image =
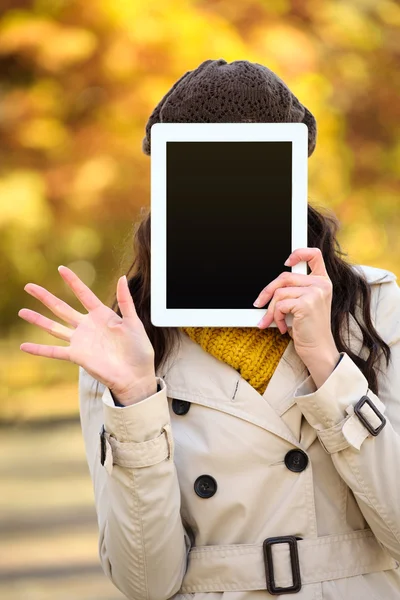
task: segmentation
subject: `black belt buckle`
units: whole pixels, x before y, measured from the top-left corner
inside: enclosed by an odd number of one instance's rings
[[[357,416],[367,429],[373,436],[377,436],[380,431],[382,430],[386,423],[386,419],[371,401],[371,399],[365,394],[357,403],[354,407],[354,411]],[[373,427],[361,412],[361,408],[366,402],[370,407],[381,420],[381,424],[375,430]]]
[[[103,467],[105,462],[106,456],[106,447],[105,432],[105,428],[103,423],[100,432],[99,431],[100,436],[100,451],[101,449],[100,456],[100,462]]]
[[[266,576],[266,583],[268,592],[273,595],[294,593],[299,592],[302,586],[301,582],[299,558],[298,555],[297,539],[302,539],[291,535],[285,536],[271,537],[264,540],[263,547],[264,560]],[[279,543],[289,543],[293,583],[291,586],[283,587],[276,587],[275,584],[271,545]]]

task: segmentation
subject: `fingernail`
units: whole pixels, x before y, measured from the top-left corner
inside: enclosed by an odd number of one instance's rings
[[[254,306],[258,307],[260,304],[260,303],[259,299],[257,299],[253,302],[253,306]]]
[[[291,260],[289,257],[284,263],[285,266],[289,266],[291,261]]]
[[[60,267],[64,267],[64,265],[59,265],[58,269],[59,271]]]

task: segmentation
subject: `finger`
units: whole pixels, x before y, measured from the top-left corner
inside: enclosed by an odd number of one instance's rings
[[[299,248],[292,252],[289,257],[290,261],[290,266],[294,266],[294,265],[301,261],[305,261],[309,264],[311,271],[311,275],[328,276],[322,252],[319,248],[314,247],[310,248],[306,247],[307,248]]]
[[[256,300],[258,306],[264,306],[269,299],[273,296],[276,290],[282,287],[305,287],[313,285],[321,285],[321,278],[315,276],[295,273],[285,271],[282,273],[262,290]]]
[[[295,308],[297,300],[296,298],[287,298],[287,299],[279,301],[275,304],[274,320],[280,331],[283,334],[288,331],[288,329],[285,318],[287,314],[291,312]]]
[[[31,283],[25,285],[24,290],[32,296],[39,300],[57,316],[75,327],[77,327],[83,320],[85,316],[74,309],[65,302],[60,299],[41,286]]]
[[[118,305],[120,309],[122,317],[128,319],[133,319],[137,318],[137,313],[134,304],[132,296],[130,292],[128,284],[125,276],[123,276],[118,279],[117,286],[117,299]]]
[[[72,270],[65,266],[61,265],[58,268],[59,273],[81,303],[89,311],[98,308],[103,304],[97,296],[92,291]]]
[[[74,329],[67,328],[67,327],[48,318],[35,311],[28,309],[24,309],[19,310],[18,315],[26,321],[35,325],[46,331],[55,337],[61,339],[65,341],[70,341]]]
[[[51,358],[63,360],[70,360],[70,346],[53,346],[31,343],[24,343],[19,346],[21,350],[30,354]]]
[[[275,293],[270,303],[267,311],[257,326],[262,328],[267,327],[274,321],[276,322],[275,316],[276,310],[275,312],[276,303],[283,300],[287,298],[299,298],[307,292],[307,288],[295,287],[292,288],[288,287],[283,288],[279,288]]]

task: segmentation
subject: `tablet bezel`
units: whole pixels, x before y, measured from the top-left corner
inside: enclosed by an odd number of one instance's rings
[[[291,252],[298,248],[307,247],[307,223],[308,145],[308,129],[305,123],[154,123],[150,129],[151,141],[151,269],[150,318],[153,325],[163,327],[203,326],[224,327],[255,327],[269,307],[240,309],[167,309],[166,303],[166,143],[172,141],[292,141],[292,227]],[[307,274],[307,261],[302,261],[290,268],[293,273]],[[287,326],[292,326],[293,315],[289,313],[286,317]],[[274,320],[269,327],[276,327]],[[288,269],[282,265],[282,271]],[[266,281],[265,286],[270,282]]]

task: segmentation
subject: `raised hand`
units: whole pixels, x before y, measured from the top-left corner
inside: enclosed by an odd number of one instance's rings
[[[274,321],[282,334],[288,330],[284,316],[292,312],[293,316],[291,336],[294,342],[295,350],[310,371],[315,369],[316,364],[322,364],[325,360],[328,366],[324,371],[332,372],[340,357],[331,328],[331,308],[333,292],[333,285],[328,275],[322,252],[319,248],[307,248],[296,248],[284,264],[288,266],[293,266],[301,261],[307,261],[311,270],[311,274],[302,274],[285,271],[263,289],[254,303],[258,308],[270,301],[268,309],[258,324],[261,329],[267,327]]]
[[[59,273],[81,303],[88,313],[84,314],[76,310],[41,286],[31,283],[26,284],[25,291],[39,300],[58,317],[68,323],[71,328],[50,319],[32,310],[24,308],[17,313],[21,318],[47,331],[55,337],[69,342],[69,346],[53,346],[26,342],[20,345],[20,349],[30,354],[69,361],[81,366],[93,377],[105,385],[118,396],[126,395],[130,389],[155,380],[154,359],[154,350],[143,325],[137,314],[125,275],[118,279],[117,286],[117,300],[123,318],[117,315],[112,309],[103,304],[72,270],[64,266],[59,266]]]

